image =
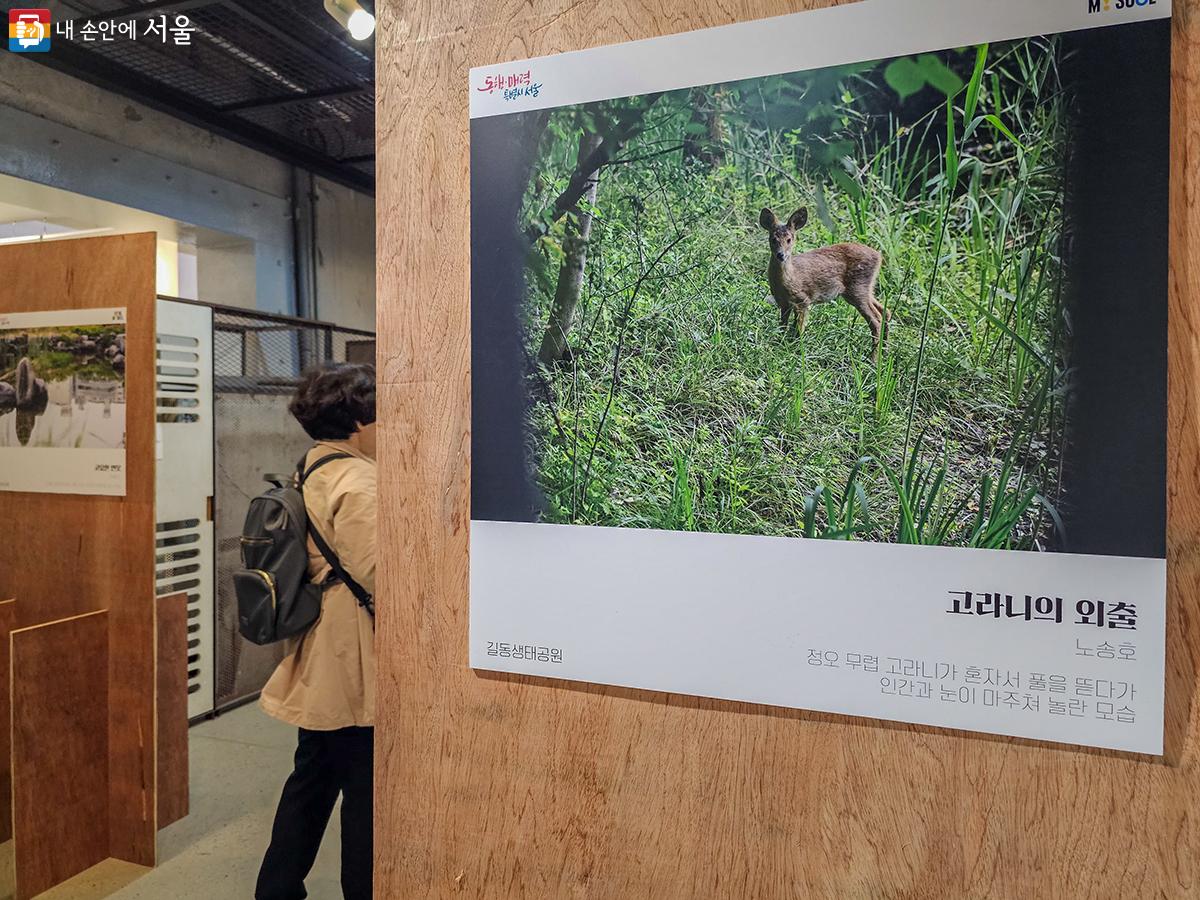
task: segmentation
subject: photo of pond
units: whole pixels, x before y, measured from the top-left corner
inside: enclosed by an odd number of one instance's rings
[[[124,449],[125,442],[125,375],[126,327],[123,322],[109,325],[0,329],[0,448]]]

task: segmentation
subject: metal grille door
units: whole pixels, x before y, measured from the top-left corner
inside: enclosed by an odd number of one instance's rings
[[[189,718],[202,715],[214,709],[214,557],[213,553],[214,531],[211,510],[214,471],[212,353],[212,310],[207,307],[159,299],[157,310],[157,491],[156,580],[158,596],[187,593],[187,609]]]

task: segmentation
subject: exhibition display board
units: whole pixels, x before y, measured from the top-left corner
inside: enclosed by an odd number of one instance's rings
[[[16,897],[29,897],[109,856],[150,867],[156,860],[156,763],[155,456],[155,235],[139,234],[0,246],[0,308],[2,353],[18,356],[13,386],[19,395],[46,392],[44,410],[18,405],[11,415],[35,420],[15,423],[17,442],[3,453],[28,454],[23,483],[0,491],[0,510],[15,527],[0,545],[0,599],[13,599],[11,686],[15,736],[12,742]],[[38,492],[56,478],[56,472],[38,472],[52,452],[88,455],[102,451],[88,442],[119,443],[123,465],[121,490]],[[63,780],[59,766],[46,767],[57,747],[81,776]],[[55,434],[80,428],[70,447],[53,447]],[[173,787],[179,780],[169,763],[163,776]],[[106,430],[123,421],[123,440]],[[82,412],[84,425],[70,425]]]
[[[1164,1],[1101,19],[1082,5],[909,0],[776,18],[471,70],[472,397],[471,665],[477,668],[766,703],[1157,754],[1162,751],[1166,589],[1167,283],[1170,5]],[[1110,150],[1113,117],[1127,125],[1120,154]]]
[[[1186,823],[1200,787],[1191,759],[1197,490],[1191,188],[1186,130],[1197,66],[1195,16],[1158,4],[1014,4],[868,3],[731,29],[746,45],[730,51],[711,33],[605,48],[824,4],[549,6],[537,9],[380,9],[380,244],[404,249],[380,263],[381,543],[398,551],[380,558],[379,890],[399,896],[980,896],[1054,892],[1075,897],[1177,893],[1200,846]],[[910,683],[948,664],[980,700],[957,707],[931,682],[928,696],[883,694],[890,656]],[[849,304],[790,268],[798,253],[843,243],[863,246],[834,253]],[[984,704],[987,668],[1020,672],[1020,703],[1044,684],[1039,712]],[[1136,688],[1135,720],[1097,719],[1099,680]],[[1122,856],[1085,860],[1079,821]],[[1137,678],[1107,678],[1101,666],[1126,666]],[[973,34],[939,31],[970,18]]]

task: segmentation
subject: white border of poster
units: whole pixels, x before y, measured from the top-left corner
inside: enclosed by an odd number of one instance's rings
[[[469,665],[478,669],[750,702],[1152,754],[1162,753],[1166,622],[1165,559],[988,550],[480,520],[471,520]],[[542,58],[478,67],[470,72],[470,115],[474,119],[961,46],[1168,18],[1171,0],[1120,3],[964,0],[870,0],[849,5]],[[1021,617],[966,614],[961,603],[982,584],[1014,595],[1061,599],[1061,611]],[[1072,703],[1081,684],[1112,716],[1077,715]],[[1013,675],[1039,680],[1040,709],[1030,710],[1027,687],[1014,691]],[[520,82],[537,90],[496,90],[518,71]],[[1136,631],[1115,624],[1136,606]],[[571,584],[569,604],[561,596],[562,584]]]
[[[1067,0],[1008,0],[1002,3],[979,0],[865,0],[845,5],[557,55],[472,68],[470,72],[470,118],[475,118],[617,98],[903,55],[988,41],[993,42],[1171,17],[1171,0],[1093,0]],[[504,90],[489,90],[488,79],[508,75],[515,67],[529,72],[537,93],[505,96]]]
[[[610,528],[474,521],[471,530],[470,663],[474,668],[688,694],[1156,754],[1162,753],[1166,566],[1164,560]],[[982,583],[1063,598],[1069,614],[1082,597],[1126,598],[1137,605],[1137,630],[1128,633],[1076,622],[956,614],[952,594]],[[1114,703],[1107,720],[1077,713],[1077,678],[1107,694],[1136,689],[1136,722],[1117,722],[1117,712],[1134,704]],[[571,584],[570,604],[549,586]],[[1040,697],[1037,711],[1029,709],[1025,696]]]
[[[0,491],[111,496],[124,496],[126,492],[125,465],[126,454],[123,435],[116,447],[0,446]],[[0,333],[18,330],[123,324],[127,322],[126,307],[0,314]],[[106,416],[105,403],[97,399],[89,399],[81,394],[72,401],[72,416],[81,412]],[[120,404],[108,404],[107,416],[111,417],[114,409],[119,409],[119,423],[124,433],[125,414],[124,383],[122,378]],[[42,415],[56,415],[54,408],[45,411]],[[52,401],[50,407],[63,405]]]

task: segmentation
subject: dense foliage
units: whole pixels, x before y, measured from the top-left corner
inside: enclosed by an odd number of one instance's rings
[[[562,265],[583,215],[592,218],[582,285],[562,361],[531,367],[531,455],[552,522],[1030,549],[1052,543],[1059,491],[1067,337],[1063,310],[1062,211],[1068,100],[1059,81],[1055,41],[1029,40],[558,110],[549,118],[526,197],[523,229],[533,236],[528,270],[527,343],[533,360],[550,320]],[[869,331],[857,312],[841,301],[814,308],[801,338],[782,334],[766,280],[768,246],[757,215],[765,205],[784,217],[800,206],[810,207],[809,224],[796,235],[797,251],[839,241],[865,242],[886,256],[877,295],[893,315],[878,362],[872,358]],[[579,176],[581,136],[598,135],[612,151],[599,170],[595,199],[562,216],[554,204]]]

